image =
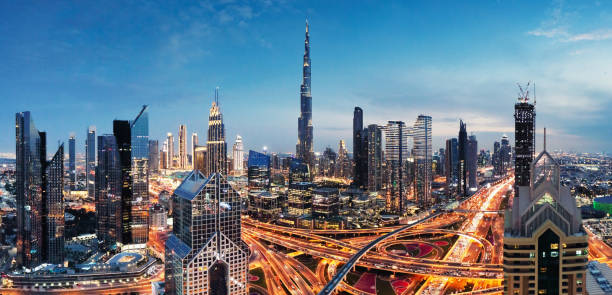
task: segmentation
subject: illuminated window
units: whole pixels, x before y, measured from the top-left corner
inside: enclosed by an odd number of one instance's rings
[[[556,250],[559,249],[559,244],[557,243],[552,243],[554,244],[550,244],[550,249]]]
[[[556,251],[551,251],[551,257],[558,257],[559,255],[560,254]]]
[[[581,256],[582,254],[582,250],[577,250],[576,253],[577,256]]]

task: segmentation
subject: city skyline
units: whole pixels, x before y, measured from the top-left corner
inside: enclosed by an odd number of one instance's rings
[[[39,114],[61,102],[61,111],[71,114],[68,120],[52,123],[52,117],[37,115],[37,121],[48,127],[49,142],[66,141],[71,131],[77,133],[77,154],[84,154],[82,129],[94,124],[101,134],[110,132],[112,119],[129,116],[129,110],[150,104],[151,138],[160,139],[183,123],[189,132],[205,133],[206,118],[201,115],[213,99],[211,93],[215,86],[221,86],[221,103],[230,124],[227,128],[228,136],[243,135],[246,149],[260,150],[266,145],[271,151],[294,152],[296,143],[285,139],[295,137],[295,119],[300,100],[294,89],[300,84],[304,20],[308,17],[311,27],[312,57],[314,61],[313,116],[315,152],[321,152],[328,146],[335,148],[340,137],[352,148],[351,111],[356,104],[365,109],[364,124],[383,124],[389,120],[409,121],[421,113],[432,115],[433,148],[444,147],[444,140],[456,133],[456,124],[461,117],[487,150],[505,133],[513,140],[512,115],[505,107],[516,103],[517,82],[535,81],[538,86],[538,106],[543,106],[539,126],[548,126],[550,145],[565,150],[609,152],[612,145],[607,114],[611,109],[607,79],[607,62],[601,55],[610,45],[606,4],[568,2],[531,5],[530,9],[507,3],[486,3],[472,7],[468,15],[451,15],[452,5],[397,4],[379,5],[367,4],[350,10],[344,2],[325,8],[318,2],[309,7],[299,4],[247,4],[238,3],[200,7],[180,7],[186,21],[180,25],[172,20],[178,16],[163,11],[164,7],[124,7],[155,19],[159,27],[144,30],[138,44],[134,38],[141,28],[128,23],[123,13],[112,24],[100,25],[79,17],[65,19],[64,15],[54,14],[39,18],[45,7],[23,9],[16,4],[3,4],[4,19],[13,39],[0,47],[0,52],[9,62],[0,71],[7,79],[0,82],[2,98],[11,100],[11,107],[2,110],[1,117],[10,118],[13,113],[26,110]],[[370,24],[356,24],[354,19],[365,14],[366,9],[375,15],[388,15],[385,21],[378,17]],[[78,5],[74,9],[99,18],[117,7],[109,6],[96,13]],[[15,153],[9,137],[0,139],[0,153]],[[489,25],[486,31],[468,17],[479,16]],[[395,11],[423,11],[404,18]],[[48,46],[54,50],[34,53],[36,46]],[[41,29],[55,31],[52,36],[40,36]],[[272,129],[276,132],[264,136],[258,130]],[[523,21],[509,27],[519,13]],[[215,43],[230,51],[221,52],[213,47]],[[339,11],[345,11],[348,15],[332,19]],[[20,23],[19,16],[37,20]],[[37,45],[28,35],[41,37]],[[508,12],[493,20],[496,11]],[[205,22],[201,16],[214,15]],[[499,106],[505,111],[490,111]],[[390,36],[378,36],[386,30]],[[2,126],[11,126],[6,118]],[[109,107],[118,103],[122,109]]]

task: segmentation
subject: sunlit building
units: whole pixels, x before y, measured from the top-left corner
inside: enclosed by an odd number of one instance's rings
[[[215,171],[220,173],[223,175],[227,175],[228,168],[227,165],[227,144],[225,140],[225,131],[222,114],[220,110],[218,95],[218,89],[215,90],[215,100],[212,104],[210,110],[208,126],[207,153],[207,169],[211,172]]]
[[[247,281],[249,250],[247,245],[241,239],[241,212],[240,197],[221,174],[213,173],[208,177],[195,169],[188,175],[180,186],[174,191],[173,200],[173,231],[166,242],[165,259],[165,287],[167,294],[196,294],[200,295],[217,294],[247,294]]]
[[[180,125],[179,128],[178,139],[179,167],[181,169],[187,169],[187,135],[186,126],[184,125]]]
[[[530,165],[530,185],[518,186],[518,193],[515,197],[511,211],[506,209],[506,224],[504,238],[504,294],[585,294],[585,273],[588,257],[588,237],[582,226],[581,214],[568,188],[560,185],[560,166],[545,149]]]
[[[244,148],[241,135],[237,135],[235,142],[233,146],[232,155],[233,162],[232,164],[234,173],[238,175],[242,175],[244,168]]]
[[[208,175],[207,160],[207,147],[205,146],[195,146],[194,149],[194,155],[193,159],[194,163],[193,162],[194,168],[195,170],[199,170],[201,172],[205,175]]]

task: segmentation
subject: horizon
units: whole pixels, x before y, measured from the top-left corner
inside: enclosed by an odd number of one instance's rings
[[[462,15],[452,13],[461,4],[421,3],[393,3],[384,5],[368,2],[359,7],[340,2],[329,5],[316,1],[310,5],[270,1],[256,4],[231,1],[223,5],[151,4],[145,5],[105,3],[96,10],[80,3],[68,5],[13,3],[0,4],[3,22],[0,52],[8,62],[0,70],[5,78],[0,83],[0,96],[12,102],[0,112],[8,136],[0,137],[0,154],[14,154],[14,117],[16,112],[31,111],[36,127],[48,133],[48,142],[67,141],[71,132],[76,133],[77,153],[83,155],[86,130],[91,125],[96,126],[98,135],[112,132],[112,119],[133,119],[143,104],[149,105],[150,139],[164,140],[166,132],[176,134],[181,123],[187,125],[187,135],[195,132],[204,140],[208,111],[217,85],[221,87],[220,102],[226,128],[226,141],[231,145],[238,134],[242,135],[245,148],[260,151],[266,145],[271,152],[295,153],[305,18],[310,23],[314,140],[315,152],[321,152],[328,146],[335,149],[342,138],[352,152],[352,113],[355,106],[363,108],[364,124],[384,124],[390,120],[401,120],[411,127],[419,114],[431,115],[434,152],[445,145],[443,140],[457,136],[460,117],[467,123],[468,134],[474,133],[479,143],[478,149],[492,150],[493,142],[506,133],[514,146],[513,108],[518,90],[516,83],[534,82],[538,85],[536,113],[537,150],[541,149],[542,128],[547,127],[548,149],[580,152],[609,153],[612,146],[610,85],[607,70],[611,65],[604,55],[612,46],[611,4],[555,1],[544,4],[534,2],[526,12],[519,3],[480,3]],[[369,23],[359,21],[370,15],[378,16]],[[100,21],[112,14],[114,18],[105,24]]]

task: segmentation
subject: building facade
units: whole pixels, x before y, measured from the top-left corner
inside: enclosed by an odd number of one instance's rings
[[[96,158],[96,130],[95,126],[91,126],[88,128],[85,146],[86,164],[85,162],[86,170],[86,183],[88,194],[89,199],[95,199],[95,180]]]
[[[232,154],[233,166],[233,170],[237,175],[241,175],[243,173],[244,169],[244,148],[241,135],[237,135],[235,142],[233,146]]]
[[[179,168],[183,169],[187,169],[188,168],[187,163],[187,137],[186,125],[181,125],[179,126],[178,141],[178,145],[179,151],[178,149],[179,157]]]
[[[468,174],[467,170],[468,152],[468,142],[466,125],[461,119],[460,124],[460,129],[458,137],[458,145],[457,178],[458,181],[457,186],[457,196],[464,197],[468,196]]]
[[[413,150],[412,154],[414,162],[414,176],[413,180],[416,197],[416,199],[420,207],[426,208],[432,205],[434,200],[432,200],[432,184],[433,180],[432,169],[432,159],[433,155],[432,146],[432,120],[431,116],[419,115],[415,123],[412,131],[413,143]]]
[[[368,182],[368,191],[378,191],[382,189],[383,185],[382,172],[384,159],[383,154],[382,127],[375,124],[370,124],[367,128],[367,166],[368,174],[367,178]]]
[[[149,173],[153,174],[155,173],[159,173],[160,169],[160,156],[159,141],[157,140],[149,140]]]
[[[149,189],[149,124],[147,106],[143,106],[141,111],[134,120],[130,122],[131,152],[132,195],[130,227],[131,235],[131,243],[138,244],[145,244],[148,240],[148,221]]]
[[[248,180],[248,187],[249,191],[254,190],[269,190],[271,183],[271,165],[270,156],[265,154],[250,150],[248,157],[248,170],[247,174]]]
[[[311,62],[310,55],[309,32],[309,27],[308,22],[306,22],[305,43],[305,49],[303,59],[303,79],[300,91],[300,115],[298,119],[298,141],[296,147],[296,156],[309,166],[310,170],[314,172],[314,163],[315,157],[313,147],[313,135],[312,112],[311,78]]]
[[[121,172],[118,149],[114,135],[103,135],[98,137],[98,164],[96,170],[96,196],[95,200],[96,216],[96,232],[99,243],[105,248],[121,241]]]
[[[368,165],[367,141],[368,137],[363,127],[363,110],[359,107],[355,107],[354,111],[353,122],[353,186],[360,188],[365,188],[368,184]]]
[[[385,130],[385,155],[387,163],[388,174],[387,183],[387,211],[398,214],[403,214],[405,198],[405,165],[409,155],[407,142],[408,138],[408,131],[404,122],[400,121],[388,121]]]
[[[70,135],[68,142],[69,144],[69,161],[68,168],[69,180],[69,184],[70,190],[75,190],[76,188],[77,175],[76,172],[76,142],[75,135]]]
[[[223,120],[218,101],[218,89],[215,94],[215,99],[210,109],[208,129],[207,150],[207,168],[210,173],[217,172],[227,176],[227,144],[225,140],[225,130]]]
[[[515,111],[514,115],[515,121],[515,169],[516,185],[521,186],[528,185],[530,172],[529,168],[534,156],[535,150],[535,104],[531,104],[527,98],[519,98],[519,101],[515,105]]]

